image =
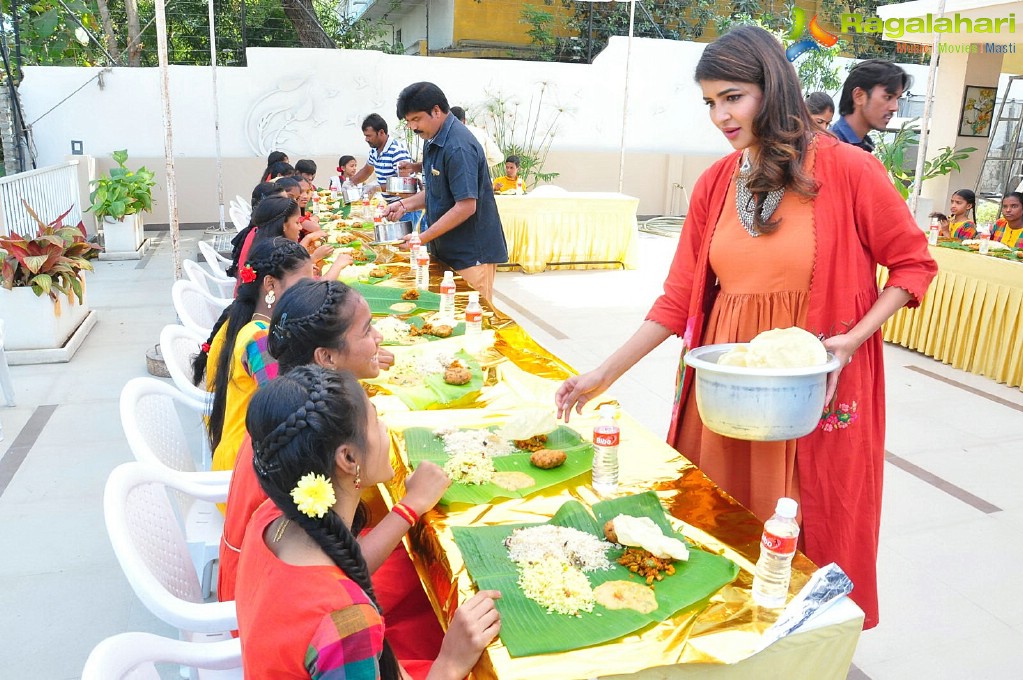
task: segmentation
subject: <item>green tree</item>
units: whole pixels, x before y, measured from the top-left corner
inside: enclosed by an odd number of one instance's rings
[[[158,63],[154,0],[127,0],[123,3],[104,0],[64,0],[69,12],[56,0],[24,0],[18,3],[19,41],[23,63],[27,65],[130,65],[153,66]],[[341,47],[403,52],[402,45],[390,45],[390,29],[378,21],[349,19],[339,14],[337,3],[330,0],[213,0],[219,65],[244,64],[244,47]],[[208,0],[174,0],[166,6],[169,60],[174,64],[210,64]],[[13,46],[12,0],[0,0],[8,41]]]

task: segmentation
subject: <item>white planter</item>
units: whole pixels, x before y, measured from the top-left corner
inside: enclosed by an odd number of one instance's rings
[[[55,304],[48,295],[36,296],[30,287],[18,287],[9,291],[0,287],[0,317],[6,322],[5,351],[62,348],[90,311],[86,300],[72,305],[66,297],[58,293],[60,314],[56,314]]]
[[[104,217],[103,221],[104,243],[104,251],[110,253],[123,253],[127,252],[134,253],[140,248],[144,239],[144,230],[142,216],[140,213],[126,216],[120,220],[115,220],[110,217]]]

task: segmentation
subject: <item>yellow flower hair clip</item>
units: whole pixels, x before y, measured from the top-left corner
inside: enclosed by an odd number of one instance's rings
[[[321,474],[309,473],[300,479],[297,485],[291,492],[291,496],[295,502],[299,511],[312,518],[320,519],[329,511],[336,501],[334,490],[330,480]]]

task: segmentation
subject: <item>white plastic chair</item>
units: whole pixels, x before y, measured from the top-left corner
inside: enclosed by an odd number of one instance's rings
[[[186,435],[179,406],[197,418],[199,439],[203,442],[208,441],[202,419],[203,411],[195,409],[195,404],[170,385],[152,378],[143,377],[130,380],[122,390],[120,398],[120,417],[125,436],[136,459],[141,462],[164,467],[175,472],[188,473],[208,470],[210,457],[208,445],[201,446],[198,463]],[[180,519],[193,565],[201,584],[203,597],[208,597],[212,589],[213,567],[219,556],[219,546],[225,520],[215,504],[179,494],[178,499]]]
[[[90,653],[82,673],[82,680],[160,680],[160,675],[155,666],[156,663],[180,664],[191,669],[200,680],[242,679],[240,638],[234,638],[218,642],[200,643],[171,639],[149,633],[129,632],[112,636],[101,641]]]
[[[211,330],[223,311],[234,300],[227,298],[218,298],[211,295],[202,287],[189,280],[182,279],[175,282],[172,287],[172,298],[174,306],[181,324],[205,338],[209,337]]]
[[[203,387],[192,384],[192,360],[201,350],[201,346],[209,339],[209,334],[203,335],[186,326],[172,324],[164,327],[160,334],[160,348],[168,371],[176,387],[190,400],[196,403],[204,413],[208,411],[213,395]]]
[[[251,208],[247,209],[241,206],[237,205],[232,201],[228,212],[236,231],[240,231],[249,225],[251,213]]]
[[[183,495],[207,503],[224,502],[228,492],[229,472],[203,472],[181,473],[152,463],[132,462],[120,465],[111,472],[106,484],[104,496],[104,512],[107,530],[114,552],[129,583],[139,599],[156,617],[179,629],[182,639],[194,642],[212,642],[229,639],[231,631],[238,627],[234,601],[204,603],[201,586],[174,506]]]
[[[251,219],[252,207],[250,201],[240,195],[236,195],[236,197],[230,201],[230,207],[237,212],[244,222],[238,229],[240,230],[246,226],[247,226]]]
[[[232,263],[231,259],[222,256],[217,251],[209,242],[200,240],[198,246],[200,253],[210,267],[213,274],[227,279],[226,268]]]
[[[222,298],[233,298],[236,280],[230,277],[226,278],[215,276],[197,262],[190,260],[184,260],[182,264],[184,272],[188,279],[206,289],[212,296]]]

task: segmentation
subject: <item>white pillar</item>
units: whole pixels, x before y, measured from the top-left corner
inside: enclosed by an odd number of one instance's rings
[[[959,189],[967,188],[972,190],[977,182],[994,128],[994,119],[988,137],[967,137],[958,135],[964,95],[966,86],[997,87],[1004,55],[980,52],[981,45],[974,45],[979,51],[970,54],[946,53],[941,55],[930,128],[931,133],[927,155],[929,159],[935,156],[939,149],[948,146],[958,149],[972,146],[978,149],[965,160],[960,162],[961,172],[953,171],[949,174],[928,180],[922,186],[921,196],[932,199],[935,209],[946,213],[951,193]],[[997,114],[997,105],[992,115]]]

